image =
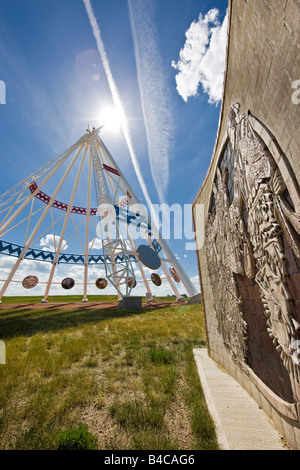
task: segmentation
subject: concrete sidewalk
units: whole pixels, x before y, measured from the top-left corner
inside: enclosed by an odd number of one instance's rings
[[[194,353],[199,375],[209,411],[215,423],[218,440],[221,450],[288,450],[289,448],[283,438],[273,426],[266,413],[260,408],[256,402],[236,380],[220,367],[208,356],[207,349],[194,349]]]

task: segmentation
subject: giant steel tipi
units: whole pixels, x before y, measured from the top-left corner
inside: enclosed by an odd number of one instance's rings
[[[175,284],[181,281],[190,297],[196,296],[197,292],[194,286],[154,224],[146,214],[139,210],[141,203],[119,167],[99,136],[100,128],[88,128],[85,133],[74,145],[5,193],[0,198],[0,215],[2,219],[0,227],[0,253],[16,257],[15,261],[0,290],[0,302],[11,282],[22,282],[23,287],[30,288],[41,282],[45,287],[42,302],[47,302],[51,286],[55,283],[55,271],[59,263],[82,265],[84,271],[83,278],[83,301],[88,301],[88,271],[90,267],[100,266],[105,268],[105,276],[95,279],[94,283],[100,289],[105,288],[108,283],[114,287],[120,299],[130,296],[137,282],[144,282],[147,300],[152,300],[151,284],[158,286],[165,280],[169,283],[177,299],[181,297]],[[51,263],[51,268],[46,280],[41,281],[34,275],[27,276],[22,280],[15,280],[14,277],[23,260],[37,260]],[[42,239],[50,231],[53,243],[53,250],[40,249]],[[67,253],[70,240],[75,237],[81,254]],[[69,289],[76,283],[73,278],[64,278],[61,283],[62,287]],[[163,278],[154,272],[162,268]],[[137,270],[141,276],[141,281],[137,281]],[[15,242],[22,235],[22,244]]]

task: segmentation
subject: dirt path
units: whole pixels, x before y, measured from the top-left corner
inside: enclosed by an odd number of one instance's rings
[[[0,303],[0,309],[6,308],[25,309],[32,308],[32,309],[36,308],[57,309],[55,308],[64,309],[73,309],[77,308],[84,309],[95,309],[93,308],[102,309],[116,309],[118,305],[117,303],[99,302],[80,302],[48,303],[44,303],[39,303]],[[184,302],[152,302],[150,303],[146,302],[142,304],[142,308],[152,309],[165,307],[177,305],[184,305]]]

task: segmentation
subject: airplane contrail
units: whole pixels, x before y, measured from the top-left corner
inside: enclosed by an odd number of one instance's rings
[[[134,45],[137,69],[137,73],[147,138],[149,158],[152,175],[159,197],[160,202],[163,203],[165,194],[167,190],[169,177],[169,158],[170,136],[173,125],[173,116],[171,106],[171,101],[165,75],[163,71],[162,60],[157,41],[158,36],[153,19],[154,12],[151,0],[128,0],[129,13]]]
[[[152,204],[145,182],[140,169],[137,158],[134,151],[132,143],[127,119],[120,96],[119,92],[113,77],[103,42],[101,36],[99,27],[92,8],[90,0],[83,0],[84,5],[92,28],[93,34],[96,40],[97,48],[100,55],[112,96],[114,104],[121,117],[121,126],[136,174],[149,209],[151,212]]]

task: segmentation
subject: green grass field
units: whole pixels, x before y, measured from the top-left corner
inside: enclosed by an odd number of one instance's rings
[[[214,426],[207,409],[194,360],[192,348],[205,346],[204,320],[201,306],[182,304],[138,310],[123,310],[113,308],[98,309],[89,304],[88,308],[62,308],[58,305],[30,307],[38,298],[17,298],[23,305],[22,310],[7,306],[0,308],[0,338],[6,344],[6,364],[0,365],[0,449],[64,449],[91,448],[114,450],[175,450],[218,449]],[[81,297],[71,300],[71,295],[66,298],[53,298],[52,302],[81,301]],[[6,298],[3,303],[16,302],[16,298]]]

